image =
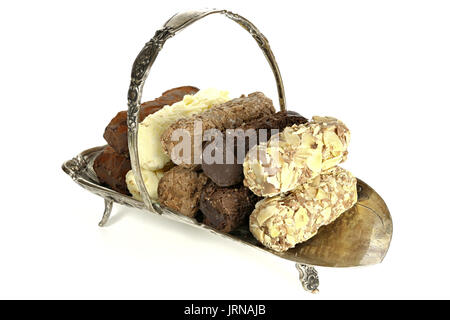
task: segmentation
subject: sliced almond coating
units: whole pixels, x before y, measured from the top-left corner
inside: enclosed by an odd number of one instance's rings
[[[320,175],[320,181],[316,178],[310,183],[306,183],[287,194],[264,199],[259,202],[250,217],[250,230],[255,237],[267,247],[280,252],[285,251],[299,243],[306,241],[316,234],[319,228],[332,222],[344,212],[352,207],[357,202],[356,180],[351,173],[337,166],[328,173]]]
[[[332,169],[342,162],[346,160],[350,133],[346,126],[339,120],[329,117],[313,117],[312,121],[308,123],[285,128],[282,132],[272,137],[264,147],[256,146],[248,152],[244,162],[244,184],[259,196],[272,196],[296,189],[302,184],[309,181],[318,175]],[[263,152],[264,156],[255,160],[251,155],[254,151]]]

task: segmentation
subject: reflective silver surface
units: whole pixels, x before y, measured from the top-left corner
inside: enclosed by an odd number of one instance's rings
[[[206,230],[212,233],[264,251],[301,264],[305,264],[330,267],[348,267],[368,265],[379,263],[383,260],[388,250],[392,235],[392,222],[390,214],[383,200],[375,191],[362,181],[358,180],[358,202],[354,207],[343,214],[333,223],[320,229],[316,236],[304,243],[299,244],[294,248],[282,253],[273,251],[261,245],[252,235],[249,231],[248,226],[243,226],[230,234],[222,233],[193,219],[177,213],[161,206],[157,202],[153,203],[151,212],[163,215],[173,220]],[[63,170],[77,183],[84,188],[102,197],[107,200],[103,223],[104,224],[110,212],[112,204],[110,201],[135,208],[146,209],[144,203],[104,187],[100,185],[92,167],[95,157],[103,150],[104,146],[86,150],[79,155],[63,164]]]

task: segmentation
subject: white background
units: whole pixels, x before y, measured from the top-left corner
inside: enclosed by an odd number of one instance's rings
[[[148,1],[9,1],[0,3],[0,103],[2,115],[1,136],[0,298],[155,298],[314,299],[337,298],[449,298],[450,177],[449,172],[450,46],[450,3],[445,1]],[[63,161],[90,147],[104,144],[102,137],[104,127],[117,112],[126,108],[126,98],[132,62],[144,44],[171,15],[186,8],[225,7],[250,19],[269,39],[283,75],[289,108],[309,117],[316,114],[334,116],[344,121],[352,131],[352,143],[345,167],[377,189],[389,206],[394,222],[394,238],[385,261],[379,265],[361,268],[339,269],[318,268],[321,282],[319,295],[308,294],[301,288],[294,264],[154,215],[116,205],[109,225],[103,229],[96,226],[103,209],[103,200],[77,186],[59,169]],[[211,16],[199,22],[168,41],[153,68],[146,86],[144,100],[156,97],[164,90],[181,85],[229,89],[233,96],[259,90],[276,100],[276,90],[270,70],[253,39],[237,25],[221,16]]]

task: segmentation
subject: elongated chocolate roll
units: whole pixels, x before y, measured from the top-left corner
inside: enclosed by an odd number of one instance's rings
[[[203,223],[212,227],[217,230],[228,233],[232,231],[247,221],[248,217],[255,207],[255,203],[260,199],[247,188],[242,185],[231,187],[219,187],[210,181],[205,187],[202,192],[200,202],[200,209],[204,216]]]
[[[212,107],[211,109],[188,118],[181,119],[171,125],[162,135],[161,140],[163,149],[175,164],[187,167],[197,164],[201,164],[201,158],[203,134],[206,130],[215,129],[218,131],[237,128],[247,122],[275,113],[272,101],[262,93],[256,92]],[[180,141],[178,134],[185,132],[187,141]],[[194,127],[197,122],[199,125],[199,132],[195,132],[197,136],[196,138],[194,134]],[[178,148],[174,149],[179,143],[188,148],[179,150]],[[194,145],[194,141],[199,141],[197,151]],[[190,155],[183,154],[184,151],[189,152]]]
[[[101,184],[102,184],[114,190],[123,194],[127,195],[129,194],[125,178],[128,171],[131,170],[131,166],[130,159],[121,154],[116,152],[112,147],[108,146],[96,157],[94,161],[93,168]]]
[[[295,189],[302,184],[346,160],[347,156],[347,149],[350,139],[350,133],[347,127],[339,120],[329,117],[313,117],[312,121],[308,123],[285,128],[281,133],[271,137],[268,143],[263,143],[252,148],[247,154],[243,165],[245,178],[243,183],[259,196],[272,196]]]
[[[161,144],[161,136],[170,125],[183,118],[186,118],[205,111],[216,105],[229,101],[228,95],[227,91],[210,88],[201,90],[193,95],[188,95],[184,96],[183,100],[176,103],[170,106],[166,106],[145,118],[139,125],[138,140],[138,148],[140,164],[142,168],[149,170],[159,170],[166,166],[170,161],[169,156],[165,153]]]
[[[228,131],[221,136],[206,144],[203,149],[202,166],[203,172],[216,184],[223,187],[230,186],[242,183],[244,178],[243,167],[244,158],[247,151],[260,142],[266,142],[270,138],[272,134],[284,129],[289,126],[306,123],[308,120],[297,113],[292,111],[283,111],[249,122],[238,128],[233,132]]]
[[[182,214],[193,218],[199,209],[199,202],[202,190],[207,181],[207,177],[203,173],[177,166],[175,166],[164,174],[159,182],[158,189],[158,199],[161,204]]]
[[[335,167],[326,174],[318,176],[310,182],[304,184],[286,195],[281,195],[270,198],[266,198],[257,203],[255,208],[250,217],[250,230],[257,240],[267,247],[279,252],[285,251],[299,243],[306,241],[315,235],[320,227],[329,224],[354,205],[357,201],[357,180],[351,173],[339,167]]]
[[[117,152],[128,156],[127,126],[127,111],[121,111],[113,118],[105,129],[103,137],[112,148]],[[149,115],[157,111],[166,105],[171,105],[176,102],[181,101],[186,94],[194,94],[200,89],[190,86],[184,86],[182,87],[174,88],[164,92],[162,96],[152,101],[145,102],[141,105],[140,118],[140,122]]]

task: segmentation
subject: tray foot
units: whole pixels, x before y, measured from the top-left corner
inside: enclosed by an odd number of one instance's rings
[[[105,199],[105,207],[103,215],[101,221],[97,224],[101,227],[106,226],[104,225],[108,222],[113,206],[113,201],[111,200]]]
[[[304,289],[309,292],[312,293],[318,293],[319,279],[317,270],[313,267],[308,265],[296,263],[296,267],[299,272],[299,278]]]

